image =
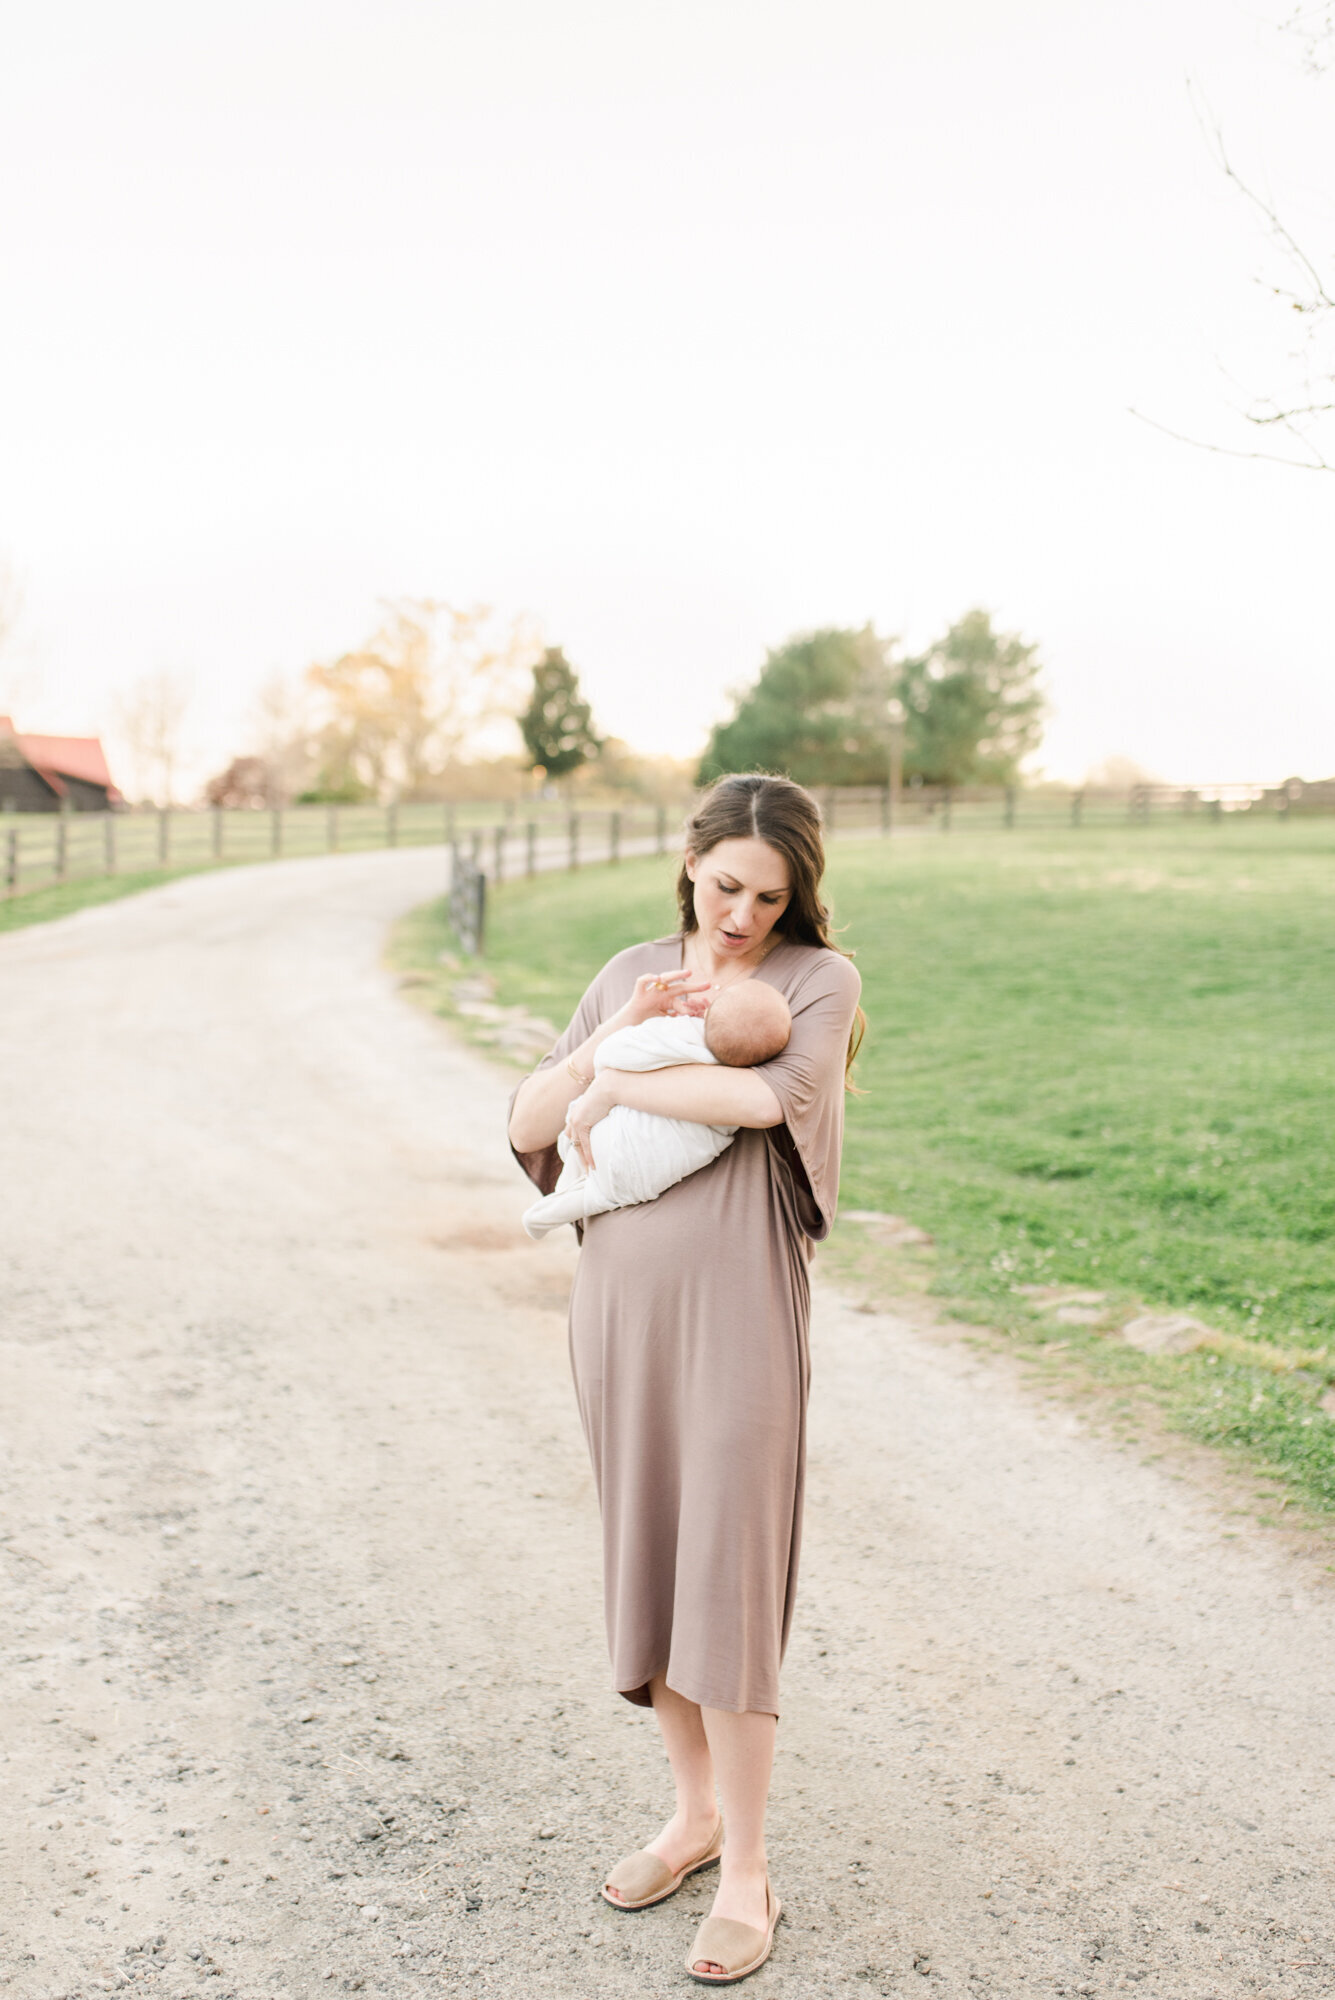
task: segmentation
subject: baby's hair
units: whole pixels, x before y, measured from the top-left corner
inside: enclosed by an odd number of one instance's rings
[[[785,1047],[791,1032],[791,1013],[782,995],[774,988],[756,979],[746,979],[724,989],[709,1007],[704,1018],[705,1045],[722,1065],[748,1067],[768,1061]]]

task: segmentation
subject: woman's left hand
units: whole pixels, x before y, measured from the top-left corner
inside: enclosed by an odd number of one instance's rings
[[[565,1130],[575,1147],[587,1171],[594,1171],[594,1160],[591,1145],[591,1133],[594,1126],[601,1121],[618,1101],[613,1071],[602,1071],[580,1097],[571,1101],[568,1107]]]

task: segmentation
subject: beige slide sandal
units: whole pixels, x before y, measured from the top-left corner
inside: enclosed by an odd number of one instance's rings
[[[711,1918],[702,1922],[686,1964],[687,1973],[701,1983],[725,1984],[741,1980],[758,1970],[770,1956],[781,1906],[767,1883],[768,1930],[763,1931],[730,1919]],[[724,1966],[724,1972],[700,1972],[696,1968],[703,1961]]]
[[[718,1862],[723,1842],[724,1827],[721,1816],[705,1849],[675,1873],[657,1856],[648,1850],[641,1850],[623,1859],[612,1870],[601,1893],[612,1907],[623,1910],[639,1910],[661,1902],[676,1892],[689,1875]],[[608,1895],[609,1887],[621,1891],[619,1896]]]

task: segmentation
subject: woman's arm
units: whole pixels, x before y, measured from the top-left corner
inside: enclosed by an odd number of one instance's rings
[[[693,1123],[764,1129],[782,1124],[784,1116],[779,1100],[757,1069],[690,1064],[650,1071],[604,1070],[586,1092],[569,1105],[565,1124],[589,1170],[593,1167],[589,1134],[615,1104]]]
[[[694,1012],[703,1004],[694,997],[707,991],[709,983],[695,979],[684,970],[656,975],[641,975],[625,1005],[595,1029],[567,1058],[526,1078],[515,1096],[507,1134],[513,1147],[520,1153],[535,1152],[552,1145],[565,1125],[569,1104],[591,1086],[575,1077],[569,1064],[585,1079],[593,1080],[595,1050],[606,1037],[621,1027],[638,1024],[654,1016]]]

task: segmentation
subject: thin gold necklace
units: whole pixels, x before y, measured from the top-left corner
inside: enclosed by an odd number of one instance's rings
[[[781,941],[780,934],[776,931],[771,931],[755,964],[732,980],[715,980],[710,983],[716,986],[724,986],[752,976],[759,968],[774,947]],[[684,969],[687,955],[687,949],[690,937],[699,935],[698,931],[683,938],[682,949],[682,959]]]

